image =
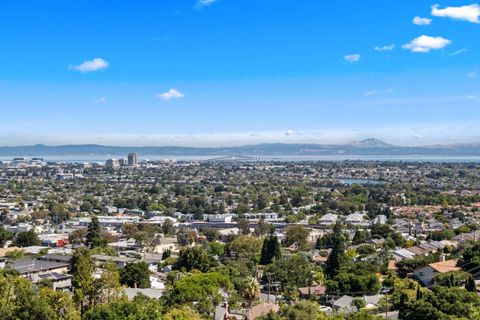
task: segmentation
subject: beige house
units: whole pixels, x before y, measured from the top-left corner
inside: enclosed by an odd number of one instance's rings
[[[458,271],[462,269],[456,266],[457,260],[452,259],[450,260],[442,261],[430,264],[421,268],[417,268],[413,273],[414,277],[419,280],[422,284],[426,286],[430,286],[433,278],[437,275],[440,274],[452,271]]]

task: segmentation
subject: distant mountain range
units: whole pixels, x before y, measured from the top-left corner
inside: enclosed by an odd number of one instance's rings
[[[182,155],[187,156],[192,155],[216,155],[220,156],[231,155],[247,155],[270,156],[281,155],[316,156],[320,155],[331,156],[339,155],[343,156],[378,155],[425,155],[448,156],[480,156],[480,144],[463,144],[416,146],[395,146],[373,138],[357,141],[348,144],[336,144],[332,145],[316,144],[294,144],[274,143],[228,147],[210,147],[204,148],[168,146],[157,147],[149,146],[140,147],[118,146],[106,146],[93,144],[50,146],[43,145],[21,146],[8,146],[0,147],[0,156],[91,156],[99,155],[116,157],[120,156],[124,157],[131,152],[135,152],[141,155],[168,155],[174,156]]]

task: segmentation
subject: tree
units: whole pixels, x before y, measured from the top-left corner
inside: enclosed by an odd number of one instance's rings
[[[187,247],[180,250],[179,257],[175,263],[173,268],[177,270],[184,270],[188,272],[194,269],[201,270],[199,271],[205,272],[209,270],[214,264],[214,262],[206,253],[203,248],[199,247],[195,247],[191,248]]]
[[[308,301],[299,301],[291,305],[286,305],[282,307],[277,316],[273,316],[273,318],[269,318],[268,316],[261,317],[256,319],[268,320],[272,319],[277,320],[302,320],[306,319],[313,320],[329,320],[327,319],[336,320],[341,320],[337,318],[332,319],[320,311],[320,307],[316,302]]]
[[[276,236],[270,235],[269,237],[264,239],[261,252],[260,264],[265,265],[271,264],[274,259],[279,259],[281,258],[281,254],[280,245]]]
[[[261,248],[262,244],[261,239],[251,236],[246,235],[235,238],[231,243],[227,244],[227,250],[230,254],[238,259],[247,259],[254,262],[258,262],[258,258]]]
[[[31,230],[24,232],[19,232],[16,236],[14,242],[13,242],[15,246],[22,247],[33,246],[40,245],[41,243],[40,238],[39,240],[38,236],[32,228]]]
[[[165,219],[164,223],[162,225],[162,230],[163,234],[168,235],[173,235],[175,231],[173,223],[170,219]]]
[[[125,223],[122,228],[122,234],[124,234],[127,239],[135,238],[134,237],[135,235],[138,231],[138,229],[134,223]]]
[[[251,309],[253,302],[259,297],[260,293],[260,287],[257,281],[254,277],[250,276],[249,276],[246,281],[242,292],[241,293],[242,297],[248,302],[249,309]]]
[[[126,285],[132,288],[150,288],[151,283],[150,282],[150,272],[148,268],[148,264],[144,262],[130,262],[132,263],[127,263],[125,267],[120,271],[120,283]]]
[[[326,267],[326,274],[333,277],[339,273],[343,263],[346,257],[345,254],[345,248],[343,238],[343,236],[340,231],[342,228],[338,227],[336,232],[334,228],[335,237],[334,238],[334,243],[333,248],[327,260]]]
[[[366,306],[365,300],[363,298],[359,297],[352,299],[352,304],[358,311]]]
[[[87,228],[78,228],[80,229],[76,229],[70,233],[69,234],[69,243],[70,243],[74,246],[78,246],[84,243],[86,235],[87,235]]]
[[[471,275],[467,278],[465,285],[466,290],[470,292],[475,292],[477,291],[475,281]]]
[[[173,308],[171,309],[164,315],[163,320],[202,320],[201,316],[198,312],[191,308],[186,306],[184,306],[180,308]]]
[[[56,292],[48,288],[35,288],[28,280],[14,274],[0,273],[0,318],[7,320],[19,319],[26,320],[46,319],[59,320],[80,320],[80,314],[76,308],[69,294],[61,292]]]
[[[107,304],[98,304],[83,314],[82,320],[163,320],[168,319],[163,317],[164,310],[160,300],[156,299],[151,299],[143,295],[139,294],[132,301],[124,300],[117,300]],[[181,317],[177,320],[183,319]],[[176,318],[171,318],[176,320]]]
[[[4,247],[7,241],[12,239],[14,234],[7,230],[2,227],[0,227],[0,248]]]
[[[76,249],[71,261],[71,272],[73,276],[72,284],[73,288],[73,298],[82,313],[87,308],[90,306],[97,295],[97,289],[95,285],[95,280],[93,276],[95,269],[95,262],[86,248],[82,247]]]
[[[286,228],[285,233],[286,231],[285,240],[285,245],[288,246],[293,245],[291,244],[297,243],[299,247],[305,247],[307,244],[307,240],[310,233],[308,229],[301,225],[288,225]]]
[[[276,260],[270,265],[266,269],[265,275],[268,274],[272,274],[275,281],[279,281],[284,288],[288,286],[297,287],[303,287],[308,286],[312,275],[312,264],[303,256],[297,254],[289,258]]]
[[[188,246],[194,243],[196,239],[197,235],[196,235],[195,231],[186,229],[187,228],[180,228],[180,229],[177,234],[177,239],[180,245],[183,246]]]
[[[198,273],[179,279],[166,291],[165,296],[166,305],[183,305],[187,304],[194,305],[197,310],[204,314],[209,315],[213,312],[214,307],[220,303],[222,299],[220,293],[221,289],[228,291],[232,288],[232,284],[228,276],[215,272],[210,272],[208,273]]]
[[[114,262],[108,262],[103,265],[102,273],[98,283],[101,288],[102,292],[101,294],[103,299],[102,300],[108,303],[112,302],[114,300],[118,299],[121,289],[120,278],[119,273]]]
[[[265,220],[262,216],[257,223],[257,224],[254,230],[254,234],[257,236],[262,236],[266,234],[272,230],[272,225],[265,222]]]
[[[107,243],[106,244],[106,240],[102,238],[102,233],[101,226],[100,226],[98,218],[95,216],[93,216],[90,223],[89,222],[86,238],[86,246],[91,249],[97,247],[105,247]]]
[[[353,238],[352,243],[356,245],[363,244],[369,239],[370,235],[370,233],[366,230],[357,230]]]
[[[217,229],[209,227],[210,228],[203,228],[202,231],[208,241],[211,242],[218,240],[220,235]]]
[[[250,229],[249,222],[247,219],[241,218],[237,220],[237,227],[242,235],[249,235],[250,233]]]

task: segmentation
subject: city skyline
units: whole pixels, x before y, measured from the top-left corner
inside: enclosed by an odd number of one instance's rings
[[[358,1],[339,1],[332,3],[305,1],[301,3],[213,0],[197,2],[193,0],[177,2],[145,1],[144,5],[105,2],[61,3],[30,1],[4,3],[0,13],[2,30],[0,60],[0,109],[2,113],[0,146],[41,144],[53,145],[90,143],[108,145],[234,146],[261,143],[345,143],[374,137],[399,146],[480,142],[480,75],[478,42],[480,7],[473,2],[455,1],[436,3],[422,0],[408,5],[399,1],[371,1],[369,7]]]

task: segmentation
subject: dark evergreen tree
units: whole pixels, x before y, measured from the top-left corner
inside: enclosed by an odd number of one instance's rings
[[[476,286],[475,281],[472,276],[469,276],[466,281],[465,286],[466,290],[470,292],[476,292]]]
[[[93,216],[88,226],[88,230],[86,238],[86,243],[85,243],[88,248],[103,247],[107,245],[106,240],[102,237],[101,230],[101,226],[100,226],[98,218],[95,216]]]
[[[262,247],[260,262],[260,264],[265,265],[272,263],[274,259],[278,259],[281,258],[281,254],[280,245],[276,236],[270,235],[269,237],[264,239]]]
[[[343,236],[342,231],[342,227],[340,223],[338,223],[334,226],[333,231],[334,237],[333,242],[334,240],[333,248],[327,260],[326,269],[326,274],[332,278],[336,276],[339,272],[345,259],[345,248]]]
[[[423,296],[423,292],[421,290],[420,286],[418,286],[416,292],[416,300],[421,300]]]

